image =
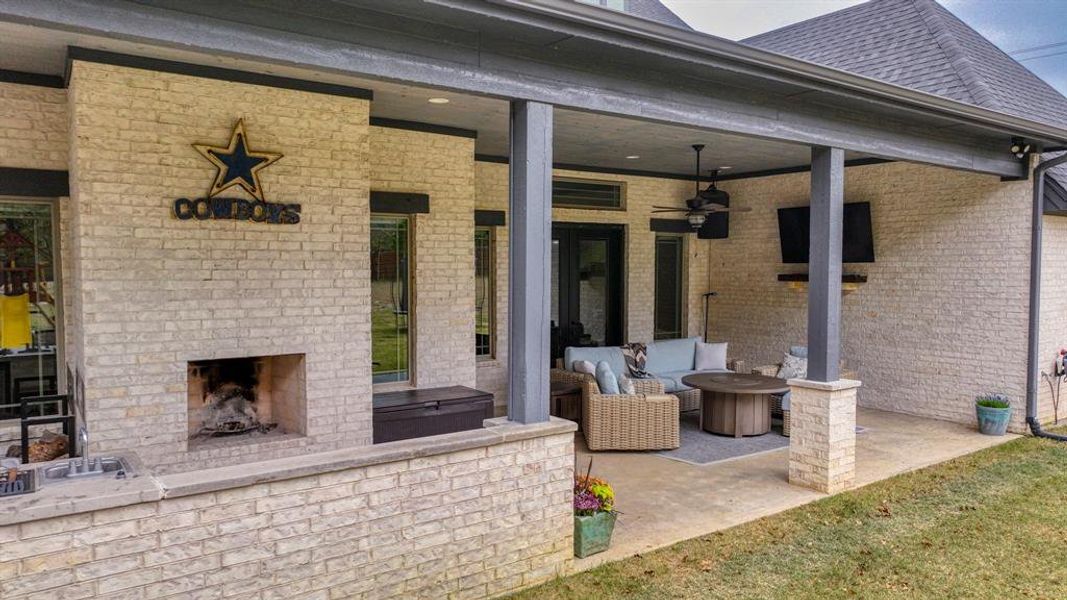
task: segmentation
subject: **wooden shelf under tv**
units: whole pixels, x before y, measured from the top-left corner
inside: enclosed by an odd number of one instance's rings
[[[777,276],[778,281],[786,283],[791,288],[799,290],[807,290],[809,278],[809,273],[782,273]],[[867,282],[867,276],[860,274],[842,274],[842,290],[843,294],[848,294],[858,289],[860,285]]]
[[[809,273],[784,273],[777,275],[778,281],[787,282],[809,282]],[[842,274],[842,283],[854,283],[858,284],[867,282],[867,276],[860,274]]]

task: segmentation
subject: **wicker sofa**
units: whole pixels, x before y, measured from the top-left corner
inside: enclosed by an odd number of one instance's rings
[[[582,386],[582,429],[589,449],[594,451],[605,450],[657,450],[678,448],[680,444],[679,417],[679,401],[676,396],[664,393],[662,383],[657,380],[633,380],[637,394],[622,394],[610,395],[602,394],[593,376],[562,369],[552,369],[551,376],[552,381],[576,382]]]
[[[661,391],[678,397],[681,411],[698,410],[700,405],[701,392],[682,383],[680,379],[686,375],[699,372],[693,369],[693,354],[697,338],[687,338],[676,340],[663,340],[647,344],[649,369],[662,385]],[[553,373],[553,377],[564,378],[566,374],[575,375],[570,369],[574,360],[583,359],[595,363],[601,360],[607,360],[616,374],[621,374],[627,371],[621,348],[615,347],[598,347],[594,348],[567,348],[564,359],[558,360]],[[727,370],[735,372],[743,372],[744,368],[743,360],[727,359]]]

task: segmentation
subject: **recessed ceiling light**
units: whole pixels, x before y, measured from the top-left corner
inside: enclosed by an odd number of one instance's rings
[[[428,102],[432,104],[447,104],[451,101],[447,98],[439,97],[428,98]]]
[[[630,160],[640,159],[640,155],[629,155],[624,157],[627,159]]]
[[[728,170],[734,168],[731,166],[721,166],[720,165],[719,170]]]

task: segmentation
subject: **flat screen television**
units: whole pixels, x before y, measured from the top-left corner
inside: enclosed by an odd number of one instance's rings
[[[870,263],[875,261],[870,209],[870,202],[846,203],[843,208],[843,236],[842,263]],[[778,209],[778,220],[781,248],[782,262],[788,264],[809,263],[810,207],[793,207]]]

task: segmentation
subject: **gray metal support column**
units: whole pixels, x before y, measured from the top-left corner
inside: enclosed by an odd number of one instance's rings
[[[551,182],[552,178],[553,105],[526,101],[512,101],[510,119],[509,290],[508,419],[522,423],[535,423],[549,420],[550,314]]]
[[[839,379],[842,255],[843,202],[844,176],[844,151],[838,148],[812,147],[808,308],[808,380],[828,382]]]

